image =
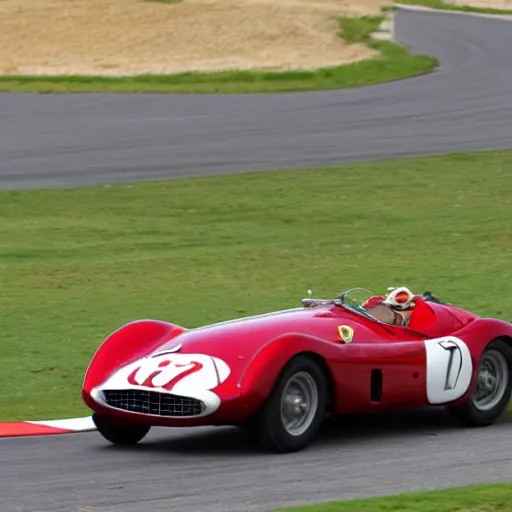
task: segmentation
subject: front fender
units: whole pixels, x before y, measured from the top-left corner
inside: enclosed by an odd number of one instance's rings
[[[185,331],[186,329],[171,323],[154,320],[139,320],[124,325],[106,338],[95,353],[86,371],[82,390],[87,394],[96,386],[107,378],[112,372],[121,367],[144,357],[154,350],[164,342]]]
[[[251,399],[251,403],[260,404],[268,397],[286,363],[295,356],[305,352],[314,353],[323,358],[330,368],[330,361],[334,359],[335,354],[339,354],[340,346],[322,339],[301,334],[290,333],[273,339],[260,348],[250,360],[245,369],[239,377],[238,386],[241,396]]]

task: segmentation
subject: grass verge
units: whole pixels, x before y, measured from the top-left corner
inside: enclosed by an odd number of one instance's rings
[[[492,512],[501,512],[510,511],[512,498],[512,486],[509,482],[504,484],[476,485],[446,490],[409,493],[380,498],[353,500],[329,503],[286,509],[286,512]],[[283,509],[275,512],[285,512]]]
[[[158,318],[189,327],[298,305],[310,287],[316,296],[333,296],[349,286],[364,286],[378,293],[390,285],[405,284],[419,291],[430,289],[443,299],[486,315],[510,319],[512,312],[510,249],[512,238],[512,226],[503,220],[512,218],[512,150],[360,164],[326,169],[258,173],[59,190],[0,192],[0,281],[2,285],[2,312],[0,319],[0,419],[38,419],[86,414],[79,392],[88,362],[104,337],[124,323],[139,318]]]
[[[270,72],[235,71],[212,73],[187,73],[172,75],[146,75],[130,77],[62,76],[0,76],[0,91],[52,93],[115,92],[132,93],[136,92],[157,93],[263,93],[336,89],[374,84],[425,74],[435,69],[439,63],[434,57],[422,55],[413,55],[404,47],[388,41],[375,41],[369,36],[377,30],[384,17],[364,17],[362,18],[340,18],[340,35],[350,43],[363,43],[378,51],[379,55],[374,58],[338,67],[326,68],[312,71]]]
[[[440,10],[447,10],[487,14],[502,15],[512,15],[512,10],[497,9],[493,8],[478,7],[467,5],[458,5],[446,3],[442,0],[401,0],[396,3],[407,5],[418,5]]]

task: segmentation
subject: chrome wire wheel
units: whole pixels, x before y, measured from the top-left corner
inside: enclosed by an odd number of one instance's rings
[[[507,390],[509,379],[509,366],[506,358],[502,353],[495,350],[487,350],[482,356],[478,371],[476,389],[472,399],[474,406],[481,411],[487,411],[493,409],[502,399]]]
[[[281,396],[281,402],[280,407],[282,424],[287,433],[292,436],[299,436],[305,433],[309,429],[315,418],[319,402],[319,394],[317,385],[313,377],[308,372],[300,371],[290,377],[285,386]]]

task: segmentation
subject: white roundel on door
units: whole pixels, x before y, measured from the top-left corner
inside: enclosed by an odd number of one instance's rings
[[[455,337],[443,337],[443,338],[424,340],[426,351],[426,377],[427,399],[432,404],[439,404],[451,402],[463,396],[470,387],[473,369],[473,365],[469,349],[463,341]]]

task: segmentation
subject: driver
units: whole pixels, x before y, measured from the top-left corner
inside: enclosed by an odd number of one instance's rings
[[[389,287],[385,296],[376,296],[372,297],[365,302],[363,306],[372,316],[385,323],[401,326],[407,326],[410,320],[411,315],[415,305],[415,296],[408,288],[404,287],[395,288]]]

